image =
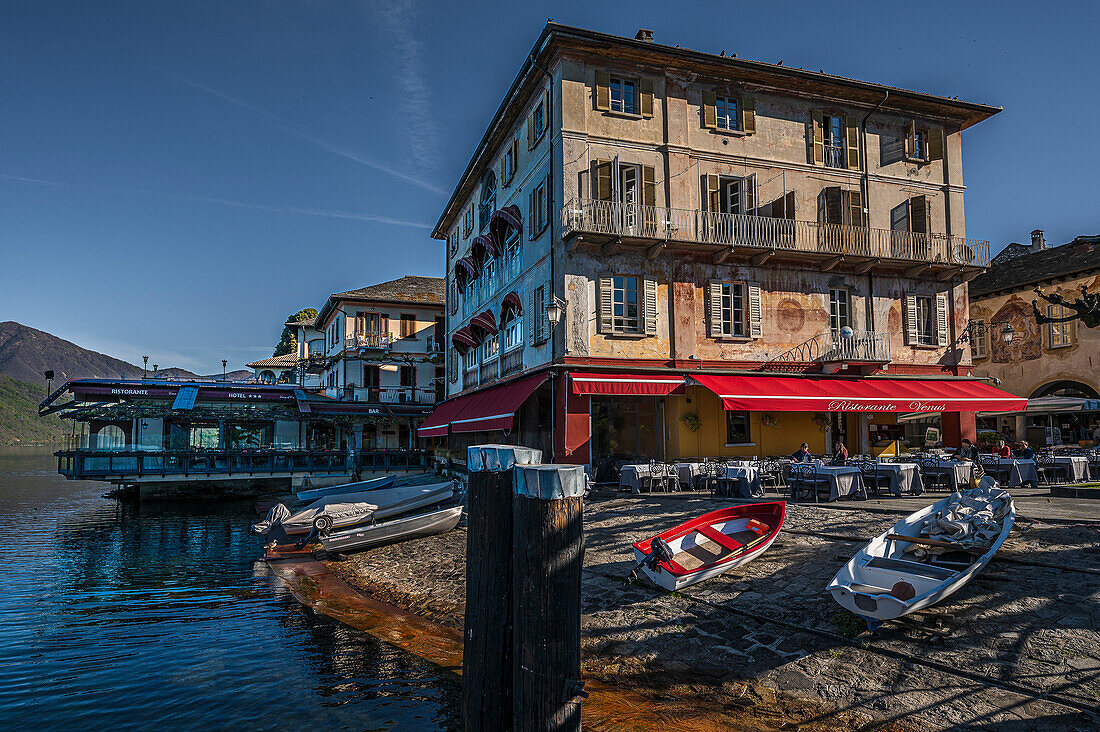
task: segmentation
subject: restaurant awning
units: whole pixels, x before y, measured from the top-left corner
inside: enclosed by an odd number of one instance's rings
[[[479,255],[483,252],[492,258],[497,256],[499,252],[495,243],[490,236],[482,234],[474,238],[471,245],[471,253],[476,262]]]
[[[1042,414],[1069,413],[1085,411],[1100,411],[1100,400],[1082,398],[1053,396],[1027,399],[1026,412],[1030,414]],[[1011,413],[1002,408],[998,411],[984,411],[978,416],[1000,416]]]
[[[471,320],[470,326],[477,328],[487,335],[493,335],[498,332],[498,328],[495,316],[490,310],[486,310],[474,316]]]
[[[191,410],[194,406],[199,390],[198,386],[183,386],[178,391],[171,408],[173,410]]]
[[[635,374],[570,372],[573,393],[577,395],[590,395],[594,394],[611,395],[652,395],[660,396],[683,393],[686,383],[684,377],[678,374]]]
[[[461,397],[439,404],[417,430],[418,436],[423,438],[432,437],[444,437],[448,434],[451,421],[462,409],[465,405],[465,398]]]
[[[1016,411],[1025,409],[1027,400],[977,380],[941,380],[927,379],[796,377],[729,375],[690,375],[691,379],[719,396],[726,410],[824,411],[831,412],[972,412],[992,410]]]
[[[466,349],[471,348],[477,345],[477,340],[468,325],[459,329],[452,334],[452,345],[460,349]]]
[[[539,374],[473,393],[463,398],[464,405],[461,411],[450,420],[450,431],[456,433],[474,432],[490,430],[509,430],[512,426],[515,412],[538,387],[547,378],[545,374]]]

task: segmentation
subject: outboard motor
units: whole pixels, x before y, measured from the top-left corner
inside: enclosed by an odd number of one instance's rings
[[[647,566],[652,570],[656,570],[660,562],[668,562],[673,558],[674,554],[668,543],[658,537],[654,537],[651,541],[650,546],[651,550],[650,553],[635,565],[630,574],[630,580],[637,578],[637,571],[643,566]]]

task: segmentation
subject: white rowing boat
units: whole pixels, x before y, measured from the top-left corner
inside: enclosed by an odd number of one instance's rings
[[[983,569],[1006,539],[1014,523],[1015,512],[1011,496],[990,479],[985,479],[981,488],[956,493],[910,515],[870,542],[838,572],[826,588],[837,602],[850,611],[864,617],[872,629],[884,620],[893,619],[935,604],[961,588]]]
[[[296,497],[302,502],[311,502],[326,496],[386,488],[392,486],[395,481],[395,476],[389,475],[346,484],[306,489],[296,492]]]
[[[459,523],[463,510],[462,504],[418,514],[402,516],[388,521],[361,525],[344,531],[321,536],[320,541],[325,550],[345,552],[359,551],[373,547],[426,537],[451,530]]]
[[[326,496],[293,513],[281,503],[271,509],[264,520],[253,526],[253,531],[258,534],[267,534],[277,528],[289,535],[309,534],[314,529],[322,532],[345,528],[371,521],[378,521],[408,513],[414,510],[449,500],[454,495],[454,482],[395,487]]]

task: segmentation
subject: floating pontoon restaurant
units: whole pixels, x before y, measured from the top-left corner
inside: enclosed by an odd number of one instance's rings
[[[289,489],[304,478],[337,480],[374,470],[421,469],[428,466],[428,453],[417,448],[411,434],[430,408],[418,405],[347,402],[312,393],[292,385],[241,384],[199,381],[77,379],[69,381],[41,403],[40,416],[56,413],[74,421],[70,447],[57,453],[59,472],[70,479],[91,479],[140,488],[143,495],[219,494],[242,495]],[[362,438],[365,427],[409,434],[409,444],[395,449],[363,449]],[[183,491],[189,485],[198,490]]]

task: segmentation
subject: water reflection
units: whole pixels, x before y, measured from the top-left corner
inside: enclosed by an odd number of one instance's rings
[[[416,657],[300,606],[256,558],[261,544],[248,534],[251,505],[155,503],[125,504],[101,498],[103,484],[68,482],[56,475],[49,455],[0,454],[0,558],[9,574],[0,601],[0,719],[26,719],[39,728],[129,729],[149,726],[260,729],[323,725],[337,729],[455,729],[460,689],[457,679]]]

